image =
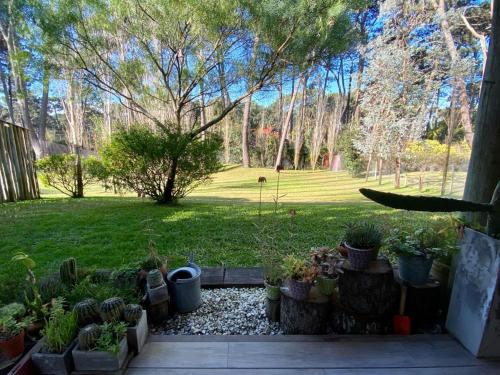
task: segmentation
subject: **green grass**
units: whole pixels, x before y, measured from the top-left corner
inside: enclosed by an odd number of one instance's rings
[[[93,186],[87,193],[87,198],[79,199],[63,198],[53,190],[43,188],[41,200],[0,205],[0,301],[13,300],[23,272],[9,261],[16,251],[28,252],[35,259],[37,276],[57,270],[60,261],[70,256],[76,257],[80,267],[117,267],[145,257],[149,235],[145,230],[145,221],[149,222],[159,252],[168,256],[172,266],[182,264],[193,251],[197,262],[203,265],[253,266],[259,264],[259,252],[255,237],[261,228],[274,229],[273,235],[282,247],[298,253],[306,254],[312,246],[335,246],[340,239],[343,223],[364,218],[373,218],[384,223],[401,225],[405,222],[428,220],[428,214],[413,214],[392,210],[365,200],[356,190],[362,186],[379,188],[377,182],[350,178],[345,173],[284,171],[280,176],[280,202],[277,216],[273,215],[277,174],[273,170],[232,168],[216,175],[213,183],[196,189],[191,196],[176,206],[160,206],[149,200],[134,197],[130,194],[122,197],[103,192],[99,186]],[[258,210],[259,188],[257,180],[260,175],[268,178],[263,190],[263,215],[259,218]],[[389,177],[379,189],[388,191],[392,189],[392,181]],[[417,193],[416,188],[400,188],[401,193]],[[288,215],[290,208],[298,212],[293,218]],[[433,195],[438,191],[436,187],[425,192]]]

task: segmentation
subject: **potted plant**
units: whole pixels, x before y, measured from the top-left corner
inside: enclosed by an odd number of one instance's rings
[[[123,318],[127,325],[127,339],[129,348],[135,352],[135,353],[139,353],[144,345],[147,339],[148,333],[148,328],[147,315],[140,305],[134,304],[129,304],[125,306],[123,313]]]
[[[32,359],[40,374],[70,374],[74,367],[71,351],[74,346],[78,328],[76,315],[74,311],[66,312],[63,307],[64,299],[58,298],[53,303],[50,316],[42,332],[43,339],[40,351],[32,354]]]
[[[281,292],[280,293],[281,281],[281,273],[279,268],[271,266],[264,266],[264,274],[265,278],[264,282],[266,293],[266,297],[270,300],[276,301],[280,300]]]
[[[115,371],[119,370],[123,367],[127,357],[128,351],[128,347],[126,335],[127,325],[121,321],[117,323],[105,323],[101,325],[92,324],[82,328],[78,336],[78,342],[76,346],[72,351],[73,359],[76,371]]]
[[[333,294],[337,286],[337,282],[340,274],[343,273],[342,266],[344,263],[344,259],[337,253],[326,247],[321,247],[319,248],[313,248],[312,251],[311,256],[313,264],[317,266],[320,270],[316,280],[316,286],[319,292],[328,296]]]
[[[0,350],[10,359],[20,356],[24,351],[24,346],[25,330],[29,324],[30,318],[19,320],[11,315],[0,316]]]
[[[284,259],[282,267],[284,277],[286,278],[290,295],[297,300],[305,300],[308,296],[313,283],[318,273],[318,268],[302,259],[300,259],[292,255],[288,255]]]
[[[400,229],[392,229],[390,235],[387,240],[389,250],[395,253],[399,258],[399,274],[401,279],[415,285],[422,285],[427,283],[432,265],[435,258],[446,255],[449,251],[449,245],[442,239],[446,239],[442,235],[431,226],[426,227],[420,227],[405,231]]]
[[[383,231],[381,227],[373,223],[361,221],[363,222],[350,223],[346,227],[344,237],[345,244],[344,245],[348,251],[348,258],[351,268],[361,270],[367,268],[372,260],[376,259],[378,255],[378,251],[382,243],[383,237]]]

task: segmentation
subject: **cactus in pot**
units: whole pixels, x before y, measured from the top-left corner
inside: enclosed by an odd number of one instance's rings
[[[125,307],[125,304],[122,298],[118,297],[112,297],[102,302],[100,307],[101,313],[101,318],[106,322],[118,322],[122,317],[123,312]]]
[[[60,279],[62,283],[68,286],[74,286],[77,282],[77,269],[76,262],[75,258],[71,257],[63,261],[59,268]]]
[[[100,313],[99,306],[96,300],[90,298],[79,302],[75,305],[74,309],[76,314],[77,320],[79,326],[85,326],[89,324],[99,322],[100,318]]]
[[[138,322],[142,315],[142,311],[143,311],[141,306],[137,304],[129,304],[125,306],[123,313],[123,317],[125,321],[131,325],[134,325]]]
[[[90,324],[81,329],[79,333],[78,338],[79,348],[82,350],[90,350],[94,348],[101,333],[100,327],[96,324]]]
[[[164,282],[163,275],[160,271],[159,269],[154,269],[150,271],[149,270],[147,277],[147,282],[150,289],[152,289],[161,286]]]

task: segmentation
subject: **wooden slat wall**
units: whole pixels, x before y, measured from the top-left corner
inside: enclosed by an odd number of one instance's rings
[[[28,129],[0,121],[0,203],[12,201],[34,199],[39,198],[39,188],[35,169],[33,163],[33,154],[30,135]]]

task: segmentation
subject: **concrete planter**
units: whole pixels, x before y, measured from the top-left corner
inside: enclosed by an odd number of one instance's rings
[[[472,229],[466,228],[460,248],[448,312],[446,327],[473,355],[480,357],[500,357],[500,241]]]
[[[65,352],[61,354],[47,353],[40,351],[36,352],[31,355],[32,360],[35,366],[40,374],[45,374],[66,375],[71,373],[74,368],[73,358],[72,355],[72,351],[76,344],[75,340],[71,345],[69,345]],[[43,351],[43,343],[41,348]]]
[[[146,342],[149,332],[148,327],[147,314],[145,310],[143,310],[142,315],[136,326],[130,327],[127,328],[127,340],[129,348],[137,354],[141,351]]]
[[[120,349],[117,355],[112,353],[99,351],[86,351],[80,350],[78,345],[72,350],[73,359],[76,371],[115,371],[120,370],[123,366],[127,357],[128,349],[127,339],[123,338],[120,343]]]

